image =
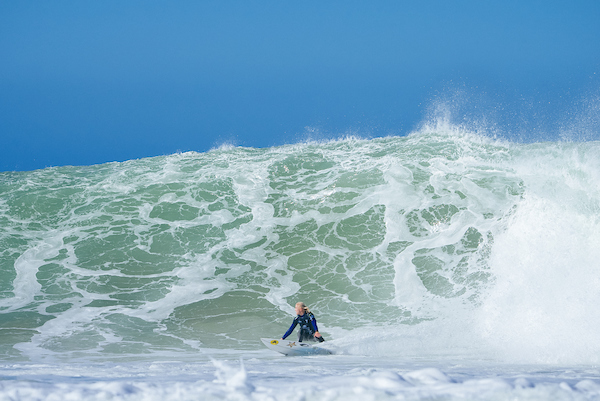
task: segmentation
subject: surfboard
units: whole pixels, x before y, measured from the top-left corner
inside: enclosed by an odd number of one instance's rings
[[[276,339],[261,338],[261,340],[267,348],[285,355],[295,356],[306,355],[324,355],[333,354],[330,350],[312,345],[308,343],[304,342],[292,341]]]

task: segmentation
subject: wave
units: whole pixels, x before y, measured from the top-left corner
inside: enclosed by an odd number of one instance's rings
[[[261,149],[227,147],[204,153],[187,153],[85,167],[60,167],[0,174],[0,306],[1,354],[4,359],[32,359],[42,356],[140,355],[170,352],[199,352],[211,348],[255,348],[259,337],[280,336],[290,323],[295,301],[302,300],[315,312],[324,335],[347,353],[483,355],[515,361],[596,363],[600,348],[596,340],[600,322],[598,261],[600,257],[600,142],[517,144],[488,138],[457,126],[438,124],[407,136],[365,140],[353,138]]]

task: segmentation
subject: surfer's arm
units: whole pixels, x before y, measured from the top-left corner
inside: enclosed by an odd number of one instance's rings
[[[314,336],[317,337],[321,337],[321,336],[318,329],[316,318],[311,313],[311,322],[314,329]]]
[[[293,321],[292,325],[290,327],[287,331],[282,337],[282,339],[284,339],[288,337],[291,334],[298,323],[296,317]]]

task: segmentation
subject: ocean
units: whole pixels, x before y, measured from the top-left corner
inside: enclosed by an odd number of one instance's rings
[[[407,136],[369,139],[349,138],[258,149],[226,146],[203,153],[190,152],[103,165],[54,167],[33,171],[0,173],[0,400],[80,399],[106,400],[587,400],[600,398],[600,141],[519,143],[493,138],[451,124],[432,124]],[[265,349],[259,338],[280,338],[292,322],[295,302],[304,301],[315,315],[332,356],[286,357]]]

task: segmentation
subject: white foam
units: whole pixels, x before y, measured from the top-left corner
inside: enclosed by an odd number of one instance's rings
[[[542,372],[535,368],[485,364],[421,362],[407,359],[369,358],[342,356],[312,357],[273,357],[266,353],[247,354],[244,361],[214,359],[205,361],[101,363],[93,364],[26,364],[0,365],[0,400],[18,401],[35,399],[138,400],[174,400],[189,399],[279,401],[292,399],[345,400],[443,399],[452,400],[477,399],[512,400],[587,400],[600,398],[600,385],[597,380],[588,378],[595,373],[579,369],[547,368]]]

